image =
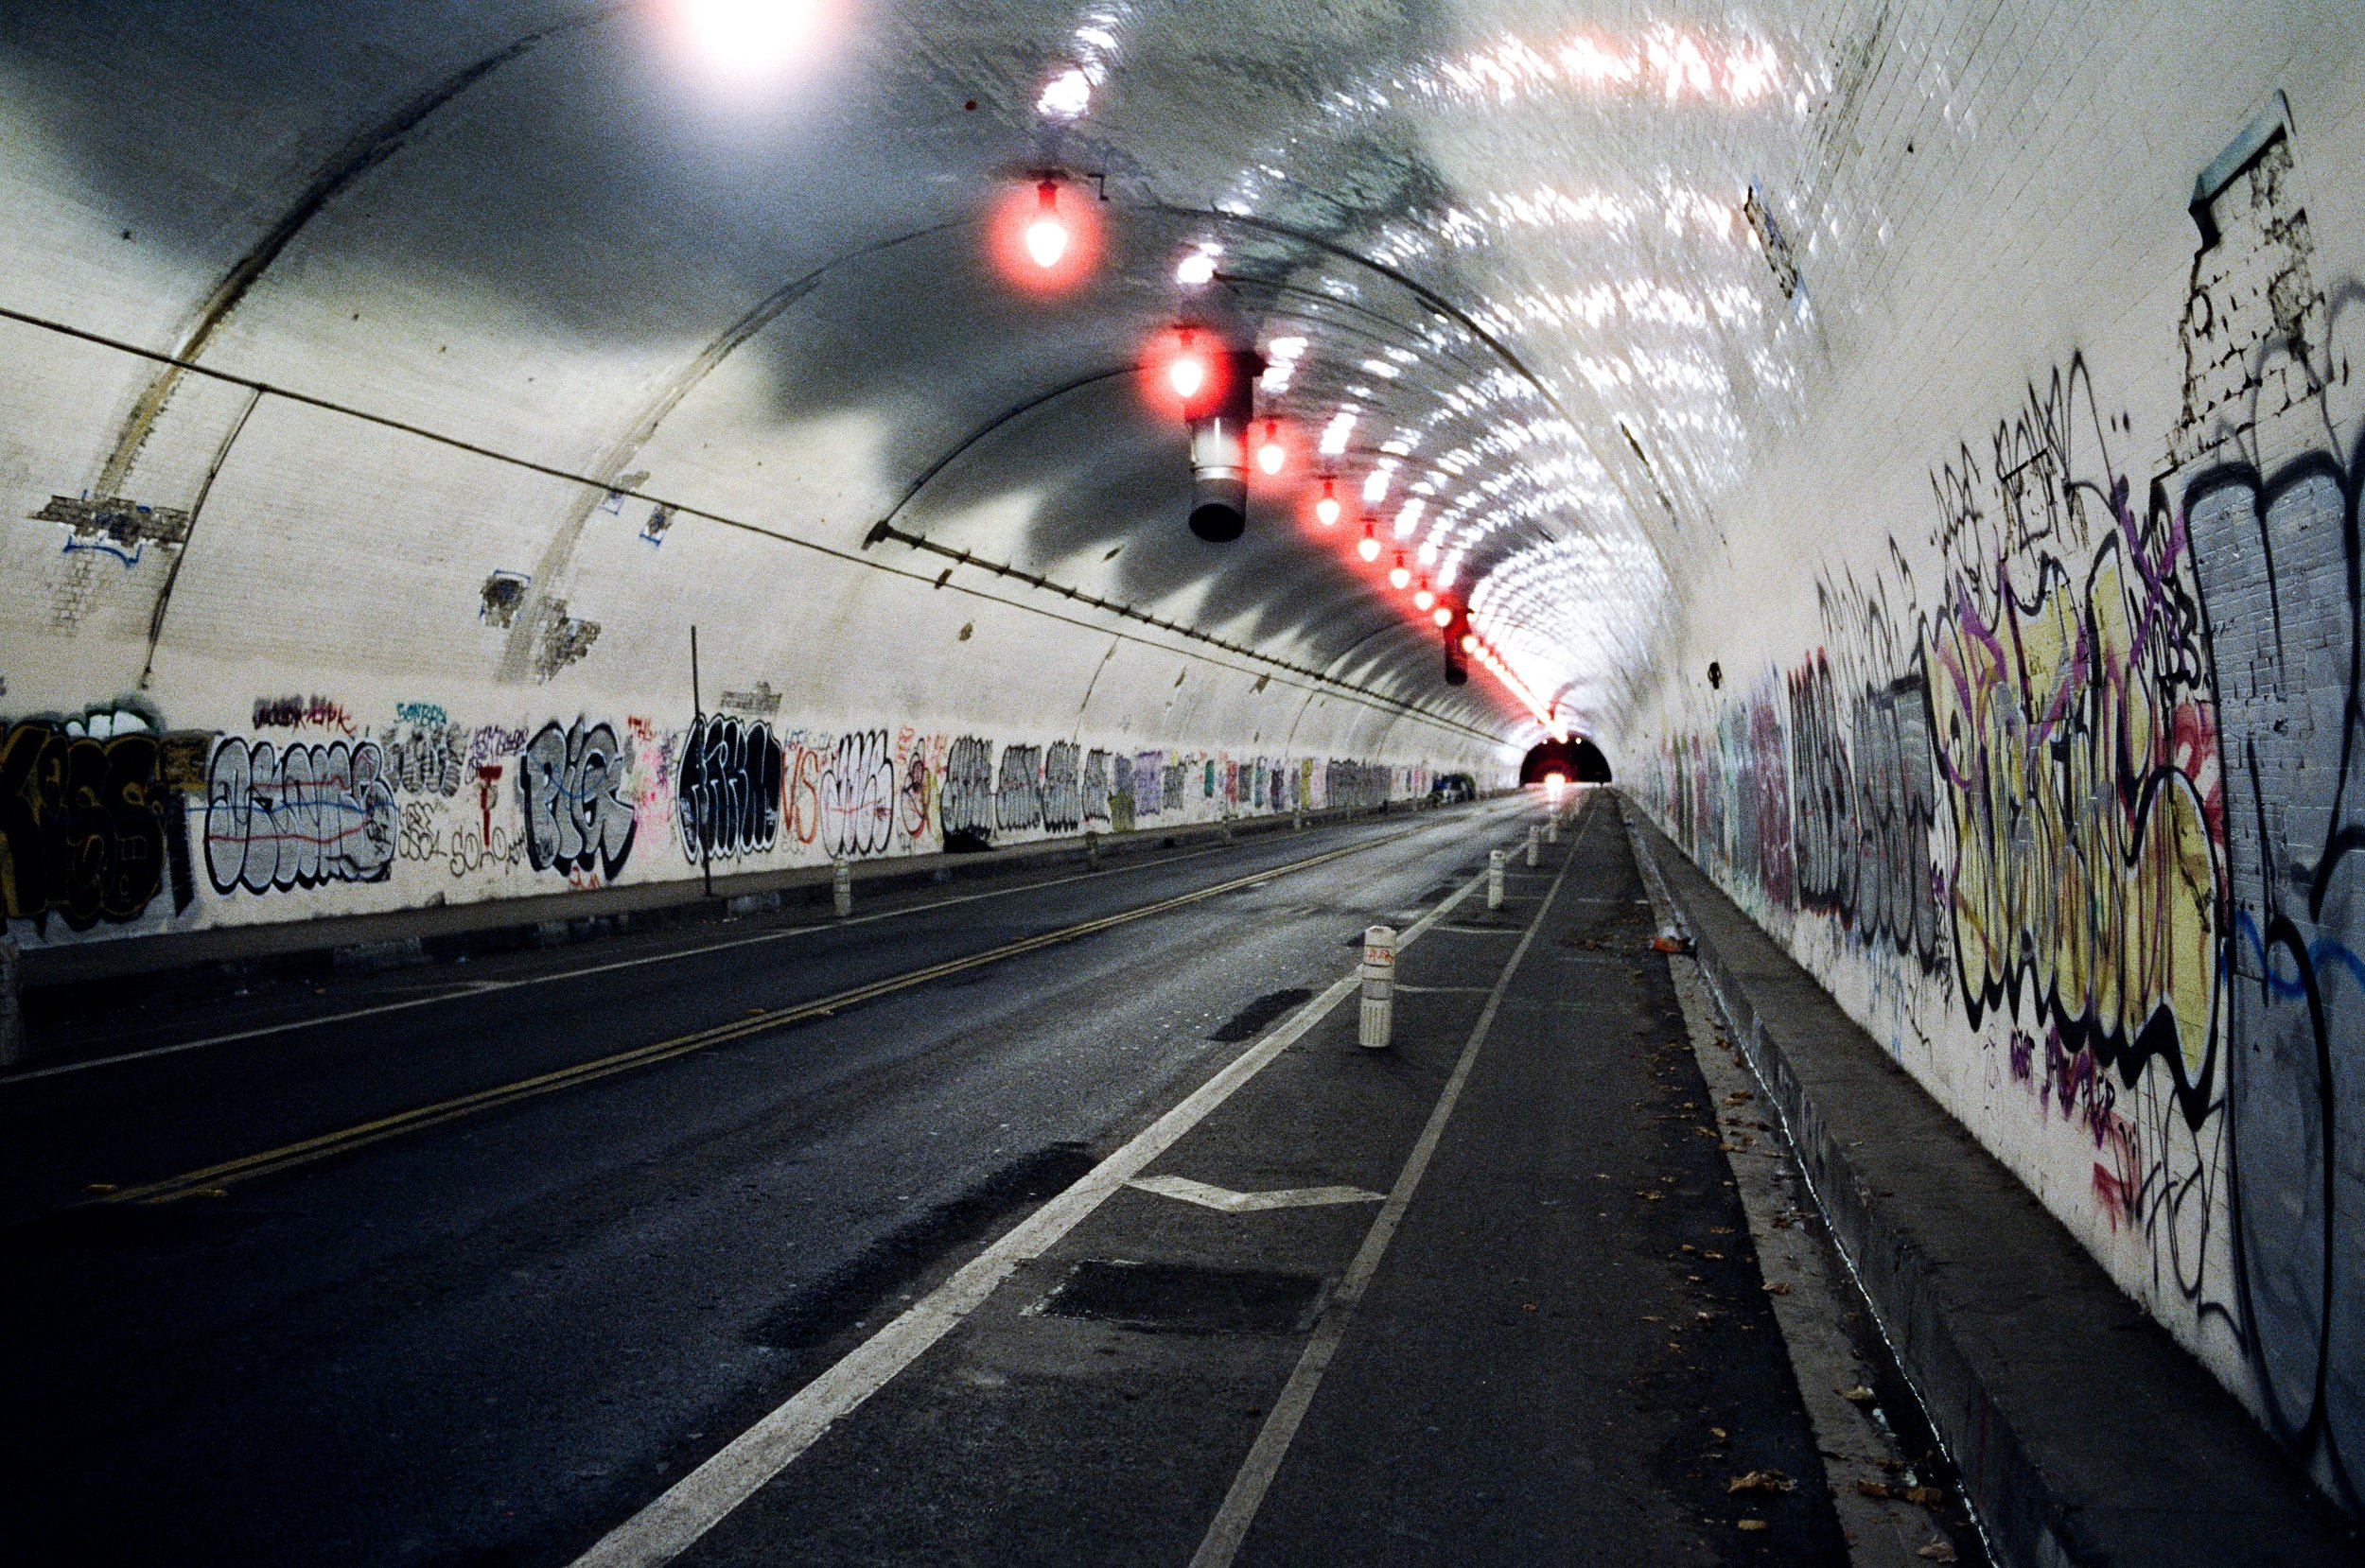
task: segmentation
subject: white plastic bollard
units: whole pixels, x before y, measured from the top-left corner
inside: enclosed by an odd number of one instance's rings
[[[1292,831],[1303,831],[1305,827],[1305,817],[1303,806],[1293,806],[1291,818]]]
[[[1525,864],[1532,869],[1540,864],[1540,836],[1538,828],[1532,826],[1528,830],[1525,848]]]
[[[1561,818],[1556,810],[1548,818],[1545,829],[1545,842],[1556,845],[1560,841]]]
[[[1503,903],[1506,853],[1499,848],[1489,852],[1487,878],[1486,905],[1489,910],[1499,910]]]
[[[1393,1017],[1393,977],[1397,940],[1397,931],[1386,925],[1375,925],[1366,929],[1360,973],[1361,988],[1358,1040],[1362,1048],[1376,1050],[1390,1046]]]
[[[1101,863],[1099,842],[1099,835],[1093,831],[1086,831],[1085,838],[1086,861],[1089,868],[1097,869]]]
[[[833,861],[832,873],[833,904],[835,915],[842,919],[851,914],[852,903],[850,864],[844,858]]]

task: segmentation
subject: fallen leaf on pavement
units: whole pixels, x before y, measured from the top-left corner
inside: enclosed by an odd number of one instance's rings
[[[1790,1294],[1790,1287],[1787,1282],[1774,1281],[1764,1283],[1762,1289],[1767,1294],[1778,1296],[1785,1296]]]
[[[1931,1542],[1918,1549],[1917,1556],[1936,1562],[1950,1563],[1957,1560],[1956,1551],[1948,1542],[1941,1541]]]
[[[1858,1385],[1839,1391],[1842,1398],[1853,1403],[1864,1404],[1873,1402],[1875,1396],[1869,1386]]]
[[[1736,1522],[1738,1528],[1743,1531],[1761,1531],[1768,1528],[1766,1522],[1761,1519],[1751,1518],[1744,1518]]]
[[[1795,1489],[1796,1482],[1776,1469],[1761,1469],[1728,1479],[1727,1495],[1748,1492],[1786,1492]]]

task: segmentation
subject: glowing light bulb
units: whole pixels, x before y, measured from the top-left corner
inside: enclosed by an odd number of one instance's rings
[[[1433,610],[1432,615],[1435,624],[1442,629],[1449,626],[1452,619],[1452,612],[1449,606],[1440,603]]]
[[[1212,249],[1202,248],[1186,256],[1178,264],[1175,276],[1178,284],[1189,287],[1202,287],[1213,280],[1217,268],[1218,252]]]
[[[1389,574],[1389,581],[1392,586],[1400,590],[1409,585],[1411,575],[1402,551],[1398,551],[1395,557],[1394,564]]]
[[[691,45],[718,72],[745,82],[754,82],[775,75],[797,61],[814,41],[817,6],[814,0],[684,0],[678,14]]]
[[[1365,562],[1375,562],[1380,553],[1380,547],[1374,531],[1374,525],[1367,520],[1362,537],[1357,547],[1358,552]]]
[[[1478,640],[1475,634],[1465,633],[1461,640],[1461,646],[1465,653],[1471,653],[1476,651],[1479,645]]]
[[[1055,268],[1068,252],[1069,233],[1056,207],[1057,185],[1046,180],[1039,186],[1040,211],[1025,231],[1025,245],[1029,256],[1038,267],[1045,270]]]
[[[1315,512],[1319,521],[1325,527],[1335,526],[1341,514],[1341,506],[1335,494],[1335,480],[1325,478],[1323,481],[1323,492],[1315,506]]]
[[[1194,345],[1191,334],[1183,333],[1180,337],[1181,350],[1168,368],[1169,384],[1176,394],[1186,401],[1196,397],[1207,385],[1208,366]]]
[[[1058,74],[1043,88],[1037,104],[1038,112],[1046,118],[1061,121],[1071,121],[1081,116],[1089,107],[1092,94],[1092,80],[1080,67],[1070,66]]]
[[[1257,452],[1257,465],[1267,476],[1279,475],[1286,462],[1286,452],[1278,441],[1277,422],[1268,420],[1264,440]]]
[[[1427,579],[1423,578],[1413,597],[1416,607],[1426,612],[1435,604],[1435,595],[1429,586]]]

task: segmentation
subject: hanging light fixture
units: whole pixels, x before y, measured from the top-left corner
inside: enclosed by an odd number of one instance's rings
[[[1326,475],[1323,480],[1321,495],[1315,505],[1315,514],[1320,523],[1325,527],[1336,526],[1343,510],[1336,495],[1336,479]]]
[[[1257,450],[1257,466],[1268,476],[1279,475],[1285,465],[1287,454],[1280,443],[1277,421],[1269,419],[1266,423],[1262,442]]]
[[[1376,562],[1381,548],[1375,536],[1373,523],[1367,519],[1362,536],[1357,547],[1358,552],[1365,562]]]
[[[1187,403],[1196,398],[1206,386],[1208,375],[1207,362],[1195,344],[1194,333],[1185,328],[1180,334],[1179,351],[1167,368],[1168,382],[1174,392]]]
[[[1403,551],[1399,550],[1395,554],[1394,563],[1389,574],[1389,581],[1392,586],[1400,590],[1410,584],[1411,574]]]
[[[1069,232],[1057,208],[1057,183],[1046,179],[1038,185],[1038,213],[1025,231],[1025,245],[1030,259],[1041,269],[1047,271],[1057,267],[1068,251]]]
[[[1428,578],[1423,576],[1413,597],[1416,607],[1427,612],[1436,601],[1436,597],[1429,585]]]
[[[1442,629],[1449,626],[1453,618],[1453,612],[1450,606],[1439,602],[1432,611],[1432,619]]]

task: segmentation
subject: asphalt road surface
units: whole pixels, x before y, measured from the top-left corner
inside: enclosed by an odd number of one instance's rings
[[[1827,1561],[1845,1559],[1791,1371],[1753,1268],[1712,1130],[1663,964],[1638,958],[1650,920],[1613,807],[1607,828],[1572,834],[1490,915],[1472,880],[1541,812],[1526,800],[1365,820],[988,887],[921,889],[844,926],[803,913],[82,1020],[58,1054],[0,1085],[0,1250],[12,1371],[5,1519],[11,1562],[567,1564],[605,1540],[614,1560],[710,1562]],[[1359,1052],[1353,1002],[1323,1011],[1374,921],[1416,927],[1402,962],[1395,1047]],[[1075,1217],[896,1366],[880,1333],[933,1301],[1065,1203]],[[1227,1193],[1332,1192],[1246,1214],[1123,1183],[1077,1207],[1105,1162],[1157,1128],[1181,1129],[1132,1173]],[[778,1465],[743,1436],[865,1374],[858,1399]],[[699,1514],[694,1532],[657,1550],[632,1531],[654,1506]],[[1744,1465],[1809,1483],[1736,1502],[1725,1480]]]

